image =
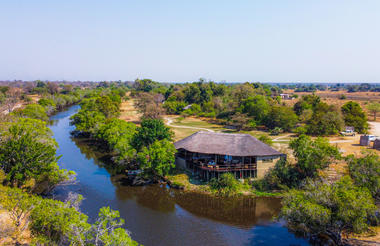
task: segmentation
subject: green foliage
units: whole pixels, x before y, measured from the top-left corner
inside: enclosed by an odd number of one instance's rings
[[[268,136],[266,135],[262,135],[257,139],[260,140],[262,142],[263,142],[271,146],[273,143],[272,139]]]
[[[14,115],[21,117],[25,117],[29,118],[42,120],[46,121],[48,120],[48,116],[44,107],[38,104],[29,104],[23,109],[13,112]]]
[[[328,167],[334,160],[340,158],[340,154],[338,148],[330,145],[327,139],[322,138],[318,138],[313,140],[309,137],[305,135],[301,135],[296,139],[291,141],[289,146],[293,149],[294,156],[297,160],[297,167],[300,173],[300,178],[312,177],[316,176],[318,170]]]
[[[304,190],[292,190],[283,198],[283,206],[281,210],[280,217],[286,220],[289,226],[294,230],[303,232],[309,235],[315,235],[323,233],[331,235],[332,233],[337,239],[337,243],[340,243],[342,231],[360,233],[366,231],[369,225],[375,218],[376,207],[370,193],[366,189],[360,188],[354,185],[350,177],[345,176],[339,181],[333,184],[329,184],[316,181],[309,181],[304,188]]]
[[[339,133],[342,129],[344,125],[344,122],[340,113],[332,106],[330,106],[325,103],[320,103],[315,106],[312,117],[310,119],[307,123],[307,133],[311,135],[322,136],[329,135],[333,135]]]
[[[132,145],[135,149],[139,151],[140,150],[144,147],[148,146],[156,141],[164,140],[165,139],[170,141],[172,138],[173,134],[170,129],[169,127],[165,126],[165,125],[163,121],[159,119],[143,119],[141,123],[141,127],[137,129],[137,132],[132,139]]]
[[[377,154],[373,152],[369,152],[364,156],[359,158],[355,158],[352,154],[345,159],[347,159],[350,175],[354,181],[356,185],[361,187],[366,188],[370,191],[373,197],[378,201],[380,200],[380,158]]]
[[[166,139],[161,140],[157,140],[147,147],[143,147],[141,151],[138,153],[137,158],[140,167],[145,175],[153,177],[162,177],[168,174],[170,170],[175,167],[175,156],[176,150],[174,146],[171,142]]]
[[[276,127],[279,127],[287,131],[291,131],[292,127],[293,129],[298,121],[298,117],[297,116],[291,108],[284,106],[273,106],[266,120],[266,126],[272,129]]]
[[[59,158],[56,155],[56,145],[54,141],[50,140],[46,141],[50,132],[45,123],[38,120],[24,119],[11,125],[8,132],[2,134],[0,149],[0,168],[5,172],[7,181],[12,185],[20,187],[32,178],[38,184],[46,183],[43,191],[51,189],[55,185],[68,178],[69,173],[64,170],[59,169],[57,162]]]
[[[120,113],[120,109],[119,109],[121,101],[120,96],[118,91],[114,90],[109,92],[102,96],[95,96],[82,100],[81,104],[81,108],[76,115],[71,116],[71,124],[76,126],[76,130],[83,133],[88,133],[91,135],[95,135],[102,125],[105,123],[106,119],[116,118]]]
[[[39,99],[38,104],[44,107],[46,107],[51,106],[55,108],[56,105],[53,99],[44,98],[40,98],[42,99]]]
[[[259,124],[263,124],[268,115],[271,110],[271,106],[268,101],[267,97],[266,97],[262,95],[255,95],[257,96],[246,98],[248,99],[243,100],[242,104],[239,108],[240,111],[247,114],[252,117],[253,117],[255,121]]]
[[[297,115],[300,116],[303,112],[304,111],[309,109],[310,110],[314,110],[314,109],[321,101],[319,96],[312,94],[313,95],[308,95],[302,96],[301,100],[298,101],[294,106],[294,110]]]
[[[89,111],[81,109],[79,112],[71,117],[71,124],[76,126],[76,130],[79,131],[83,132],[87,132],[91,134],[95,134],[98,130],[104,123],[106,119],[106,117],[102,113],[95,111]]]
[[[367,106],[369,111],[373,114],[374,120],[375,122],[376,120],[376,116],[378,112],[379,114],[380,110],[380,103],[376,102],[372,102]]]
[[[357,132],[362,133],[366,133],[368,129],[367,117],[366,113],[362,110],[361,106],[356,102],[350,101],[343,105],[341,109],[344,117],[344,119],[346,126],[353,126]]]
[[[258,190],[262,191],[267,190],[280,190],[278,189],[286,190],[290,188],[299,187],[306,178],[313,178],[318,176],[318,171],[329,166],[334,161],[340,158],[340,154],[337,148],[330,145],[326,139],[320,138],[313,140],[309,137],[305,135],[301,135],[290,143],[290,147],[292,148],[294,155],[296,159],[296,163],[290,163],[285,159],[280,159],[272,169],[267,173],[263,179],[254,182],[254,187]]]
[[[19,189],[13,189],[2,186],[0,186],[0,207],[8,211],[11,219],[14,225],[18,228],[22,230],[21,226],[23,221],[24,221],[34,207],[33,201],[33,197]]]
[[[136,79],[134,85],[134,89],[135,87],[136,91],[150,92],[151,91],[155,88],[158,87],[159,83],[151,80],[152,79],[145,79],[139,80],[141,79]]]
[[[104,114],[106,118],[111,118],[118,117],[120,113],[119,107],[121,102],[120,101],[120,97],[113,95],[112,98],[113,99],[112,101],[110,96],[102,96],[96,99],[95,103],[96,105],[96,110]]]
[[[136,131],[136,125],[130,122],[127,122],[123,120],[117,119],[111,119],[110,121],[100,126],[99,130],[97,131],[96,136],[99,139],[101,139],[107,142],[111,149],[114,149],[122,138],[126,140],[128,142],[130,142],[132,138]]]
[[[242,185],[234,176],[233,174],[229,173],[224,173],[218,178],[214,178],[210,180],[209,185],[212,190],[219,195],[225,196],[229,196],[234,195],[239,191]]]
[[[87,223],[87,216],[79,212],[77,208],[80,202],[81,196],[75,200],[64,203],[56,200],[38,198],[34,205],[35,207],[30,214],[31,222],[31,230],[36,238],[37,243],[59,245],[63,242],[69,242],[73,245],[138,245],[138,243],[132,240],[126,230],[120,227],[124,224],[124,220],[119,218],[120,216],[119,212],[106,207],[102,207],[99,212],[98,218],[94,224]]]
[[[183,110],[184,112],[184,106],[185,108],[186,104],[185,102],[171,101],[166,101],[164,104],[164,108],[165,108],[167,113],[170,114],[180,114]]]
[[[36,206],[31,213],[31,223],[30,227],[32,232],[38,239],[40,241],[51,243],[58,243],[67,240],[75,244],[85,241],[85,233],[90,229],[90,225],[87,222],[87,216],[81,213],[74,208],[70,202],[66,204],[60,201],[48,199],[38,199],[35,206]]]
[[[307,133],[307,129],[305,127],[301,126],[299,127],[297,127],[294,131],[298,136],[301,135],[306,134]]]

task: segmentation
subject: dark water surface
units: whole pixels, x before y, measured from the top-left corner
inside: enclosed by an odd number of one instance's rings
[[[121,217],[125,219],[127,228],[131,233],[133,239],[147,246],[154,245],[195,245],[199,246],[208,245],[309,245],[307,241],[301,238],[297,238],[284,227],[281,223],[272,221],[272,216],[277,214],[280,208],[280,200],[275,198],[239,198],[227,199],[213,198],[202,194],[192,193],[187,193],[158,186],[134,187],[124,186],[119,183],[120,176],[111,176],[103,166],[103,155],[92,148],[83,140],[73,139],[69,133],[75,128],[69,125],[69,117],[77,111],[80,106],[74,106],[51,117],[55,123],[50,127],[59,146],[58,154],[62,156],[59,163],[62,168],[72,170],[77,173],[77,183],[57,187],[54,193],[55,197],[59,199],[65,197],[69,191],[80,193],[85,198],[80,209],[89,216],[91,221],[95,218],[100,207],[107,206],[120,211]]]

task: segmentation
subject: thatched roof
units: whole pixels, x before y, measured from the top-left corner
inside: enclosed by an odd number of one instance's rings
[[[267,156],[282,155],[282,154],[266,144],[258,140],[252,136],[247,134],[237,134],[219,133],[199,131],[199,132],[192,134],[192,135],[174,143],[176,149],[184,149],[191,152],[210,154],[215,154],[235,156]]]

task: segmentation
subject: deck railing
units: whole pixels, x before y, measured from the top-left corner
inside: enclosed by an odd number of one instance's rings
[[[251,170],[255,170],[257,169],[257,165],[255,164],[230,164],[226,165],[224,164],[218,165],[220,164],[212,165],[200,163],[194,163],[195,166],[200,169],[210,171],[224,172],[225,171],[234,171]]]

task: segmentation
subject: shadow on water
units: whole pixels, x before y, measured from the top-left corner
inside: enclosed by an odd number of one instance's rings
[[[69,117],[74,114],[79,107],[75,106],[50,118],[55,122],[51,125],[54,137],[60,146],[57,153],[62,156],[59,162],[61,167],[75,171],[77,175],[77,183],[56,188],[54,196],[62,199],[70,191],[82,194],[85,198],[80,209],[89,216],[90,221],[94,220],[100,207],[107,206],[120,211],[121,216],[126,222],[126,226],[131,232],[133,238],[144,245],[275,245],[308,245],[308,241],[296,237],[291,233],[279,222],[272,221],[272,217],[277,215],[281,206],[279,198],[253,198],[247,197],[221,198],[209,196],[205,194],[193,193],[170,189],[165,186],[155,185],[140,187],[124,186],[122,182],[125,175],[113,175],[114,171],[110,154],[104,151],[104,146],[92,142],[84,138],[73,138],[69,133],[75,128],[69,125]]]

